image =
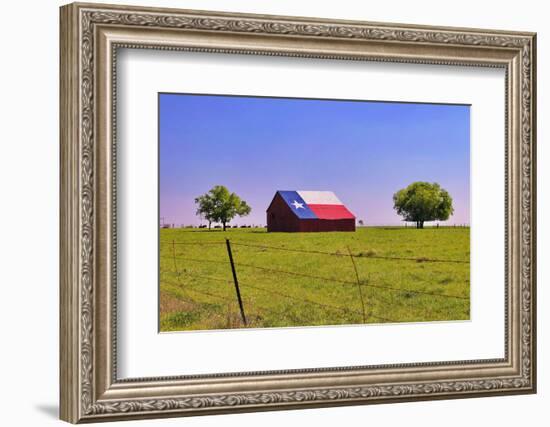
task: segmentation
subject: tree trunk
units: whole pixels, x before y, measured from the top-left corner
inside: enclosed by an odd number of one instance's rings
[[[223,227],[223,231],[226,231],[226,222],[222,222]]]
[[[211,221],[208,221],[208,228],[210,231],[211,227]]]
[[[419,229],[423,229],[424,227],[424,221],[416,221],[416,228]]]

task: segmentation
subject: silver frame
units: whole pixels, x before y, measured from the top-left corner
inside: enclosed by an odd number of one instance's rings
[[[532,33],[345,21],[76,3],[61,7],[61,36],[60,133],[61,137],[60,350],[61,418],[71,423],[266,410],[528,393],[536,391],[535,280],[536,276],[535,69],[536,35]],[[161,378],[116,379],[116,58],[118,48],[158,49],[372,61],[498,67],[506,69],[506,176],[506,215],[505,355],[503,359],[240,373]]]

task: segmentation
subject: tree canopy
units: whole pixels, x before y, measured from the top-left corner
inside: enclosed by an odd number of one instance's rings
[[[407,187],[396,192],[393,197],[394,207],[398,214],[403,217],[404,221],[416,222],[416,228],[424,228],[424,221],[446,220],[453,214],[454,210],[450,194],[437,183],[419,182],[414,182]]]
[[[217,222],[222,224],[224,232],[228,222],[232,220],[235,216],[246,216],[252,211],[249,205],[236,194],[229,191],[225,186],[217,185],[204,194],[195,198],[195,203],[198,205],[196,213],[201,217],[207,220],[210,229],[212,222]]]

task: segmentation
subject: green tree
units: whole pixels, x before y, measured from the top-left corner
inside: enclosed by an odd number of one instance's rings
[[[209,230],[213,221],[215,220],[213,215],[214,211],[214,204],[215,206],[214,200],[210,194],[211,193],[207,193],[203,195],[195,198],[195,202],[198,206],[196,213],[199,217],[205,219],[208,223]]]
[[[197,215],[204,218],[208,221],[210,229],[212,221],[221,223],[225,232],[227,223],[236,216],[246,216],[252,211],[249,205],[236,194],[229,191],[225,186],[217,185],[203,195],[195,198],[195,202],[198,206],[197,211]]]
[[[454,211],[450,194],[437,183],[419,182],[414,182],[407,187],[398,191],[393,195],[394,207],[398,214],[403,217],[404,221],[416,222],[416,228],[424,228],[424,222],[437,220],[446,221]]]

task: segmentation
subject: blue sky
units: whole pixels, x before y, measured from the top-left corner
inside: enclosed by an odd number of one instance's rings
[[[247,201],[253,210],[248,217],[235,219],[232,224],[266,224],[265,211],[277,190],[333,190],[340,199],[358,218],[371,225],[389,225],[402,223],[393,209],[392,195],[398,190],[415,181],[437,182],[449,191],[454,201],[455,213],[447,223],[469,224],[470,192],[470,106],[454,105],[299,99],[176,94],[159,94],[160,178],[160,215],[167,223],[197,225],[201,222],[195,214],[194,198],[206,192],[215,185],[224,185]]]

